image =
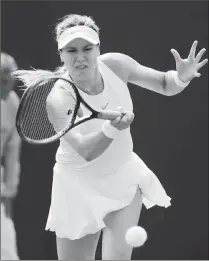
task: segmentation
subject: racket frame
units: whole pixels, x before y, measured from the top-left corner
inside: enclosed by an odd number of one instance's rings
[[[21,98],[21,100],[17,111],[16,118],[16,127],[19,134],[22,139],[28,143],[36,145],[47,144],[52,143],[58,140],[73,128],[83,123],[92,119],[98,118],[99,112],[95,110],[89,105],[85,102],[85,101],[81,96],[77,88],[73,82],[63,77],[57,76],[51,77],[51,81],[56,79],[65,81],[69,83],[73,89],[76,95],[77,100],[75,108],[73,114],[73,116],[69,122],[64,129],[59,132],[55,135],[49,138],[47,138],[40,140],[34,140],[24,135],[21,130],[21,123],[23,115],[21,112],[22,112],[25,103],[32,92],[37,88],[41,86],[41,84],[40,83],[30,87],[25,90]],[[83,119],[75,123],[74,124],[81,102],[92,114],[88,117]]]

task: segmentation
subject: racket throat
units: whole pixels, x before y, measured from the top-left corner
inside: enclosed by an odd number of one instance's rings
[[[91,117],[92,118],[99,118],[99,112],[95,111],[93,111]]]

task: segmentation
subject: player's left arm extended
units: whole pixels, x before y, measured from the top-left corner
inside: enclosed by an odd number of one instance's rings
[[[195,56],[197,41],[194,41],[191,48],[188,56],[186,59],[182,59],[177,51],[171,48],[171,51],[175,59],[176,65],[176,71],[172,71],[162,72],[142,65],[130,57],[125,55],[121,60],[128,73],[127,72],[128,77],[127,81],[129,82],[150,90],[164,95],[169,96],[175,95],[183,91],[185,87],[189,84],[192,79],[196,77],[200,77],[202,75],[197,71],[208,62],[207,58],[200,62],[203,54],[206,50],[205,48],[201,49],[197,55]]]

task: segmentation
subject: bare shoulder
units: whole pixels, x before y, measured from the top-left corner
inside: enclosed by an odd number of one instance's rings
[[[58,80],[55,84],[48,96],[46,102],[46,107],[48,112],[52,112],[57,114],[62,113],[69,110],[70,107],[73,110],[75,107],[76,101],[76,97],[72,90],[71,92],[70,86],[65,86],[66,82],[65,82],[62,80]],[[80,115],[80,108],[78,114]]]
[[[54,105],[60,105],[64,103],[66,101],[72,100],[72,96],[70,92],[64,87],[66,87],[65,85],[66,83],[62,80],[58,80],[55,84],[50,93],[48,96],[47,100],[47,104]]]
[[[105,65],[117,75],[120,79],[126,83],[128,82],[129,74],[129,65],[131,60],[133,60],[131,57],[125,54],[119,53],[106,53],[102,55],[99,58]]]

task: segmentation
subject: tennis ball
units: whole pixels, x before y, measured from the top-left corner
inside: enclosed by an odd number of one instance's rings
[[[131,245],[133,247],[139,247],[143,245],[146,242],[147,238],[147,233],[145,229],[143,227],[139,226],[132,226],[134,227],[130,227],[126,232],[125,239],[128,245]]]

